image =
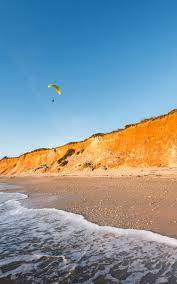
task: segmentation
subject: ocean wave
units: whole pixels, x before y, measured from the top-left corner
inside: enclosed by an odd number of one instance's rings
[[[149,283],[157,283],[173,281],[177,281],[177,240],[147,231],[114,228],[101,226],[87,221],[83,216],[55,209],[27,209],[21,205],[20,200],[28,197],[20,193],[12,193],[0,192],[0,198],[1,202],[0,207],[0,228],[1,232],[0,239],[0,279],[19,279],[32,281],[34,283],[45,283],[46,280],[51,283]]]

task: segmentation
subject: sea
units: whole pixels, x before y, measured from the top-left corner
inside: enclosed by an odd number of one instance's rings
[[[96,284],[112,283],[177,283],[177,239],[167,237],[147,231],[117,228],[101,226],[87,221],[83,216],[55,209],[47,209],[49,208],[38,209],[26,208],[23,203],[28,196],[17,191],[17,187],[6,184],[0,184],[0,229],[0,283],[69,283],[98,283]]]

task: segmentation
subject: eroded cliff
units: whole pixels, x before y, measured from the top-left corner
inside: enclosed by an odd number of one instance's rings
[[[108,169],[115,169],[121,167],[177,167],[177,110],[173,110],[168,114],[154,118],[148,119],[136,124],[126,126],[124,129],[105,134],[97,134],[83,141],[79,142],[70,143],[66,145],[50,149],[41,149],[30,152],[14,158],[4,158],[0,160],[0,175],[7,175],[29,174],[50,173],[72,173],[80,171],[94,171],[98,169],[102,169],[106,171]]]

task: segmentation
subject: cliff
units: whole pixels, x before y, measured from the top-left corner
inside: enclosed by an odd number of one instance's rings
[[[66,144],[66,145],[50,149],[41,149],[26,153],[18,157],[10,158],[6,157],[0,160],[0,175],[7,175],[29,174],[50,173],[70,173],[78,171],[94,171],[98,169],[102,169],[106,171],[108,169],[115,169],[119,167],[177,167],[177,110],[174,110],[165,115],[145,120],[133,125],[127,125],[124,129],[105,134],[96,134],[83,141]]]

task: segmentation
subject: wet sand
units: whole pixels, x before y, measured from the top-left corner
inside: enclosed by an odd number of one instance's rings
[[[88,220],[98,224],[118,227],[122,228],[143,229],[159,233],[166,236],[177,237],[177,175],[159,175],[156,173],[153,175],[140,175],[112,177],[80,177],[64,176],[16,177],[0,177],[0,183],[6,182],[10,184],[20,185],[19,189],[14,191],[22,192],[28,194],[29,198],[24,201],[24,206],[36,208],[55,208],[64,210],[75,213],[81,214]]]

